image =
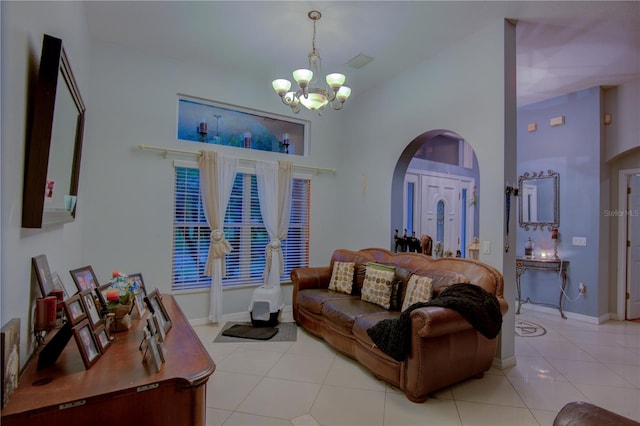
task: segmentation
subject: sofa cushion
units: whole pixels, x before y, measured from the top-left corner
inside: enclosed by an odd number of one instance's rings
[[[343,262],[335,261],[329,285],[329,290],[347,294],[351,294],[354,280],[354,275],[355,263],[351,262]]]
[[[371,314],[388,312],[387,310],[375,304],[366,302],[354,297],[353,298],[329,299],[324,302],[322,308],[322,316],[334,327],[342,330],[346,333],[351,333],[355,319],[361,316]]]
[[[304,289],[306,290],[299,291],[297,295],[296,302],[298,306],[310,312],[317,314],[321,314],[323,305],[327,300],[340,299],[358,299],[357,296],[353,296],[324,289]]]
[[[387,311],[379,312],[372,314],[359,316],[355,320],[352,328],[352,332],[356,339],[362,342],[365,346],[370,347],[374,346],[374,343],[366,331],[382,320],[389,319],[395,319],[399,318],[400,314],[398,311]]]
[[[392,290],[392,285],[395,275],[395,268],[371,262],[367,266],[360,298],[364,301],[374,303],[389,310]]]
[[[408,281],[406,295],[401,308],[402,312],[410,306],[419,302],[427,302],[431,299],[432,293],[432,279],[427,276],[421,276],[414,274]]]
[[[470,280],[464,275],[460,273],[444,269],[434,268],[426,268],[415,272],[419,275],[431,277],[432,283],[432,295],[435,297],[445,288],[453,284],[462,283],[470,283]]]

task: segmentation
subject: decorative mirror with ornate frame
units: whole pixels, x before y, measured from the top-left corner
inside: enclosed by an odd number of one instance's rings
[[[527,230],[531,227],[534,230],[538,229],[543,230],[547,226],[548,230],[559,227],[559,174],[551,170],[547,170],[546,174],[542,171],[538,172],[526,173],[519,177],[519,225]]]
[[[68,223],[74,220],[80,168],[85,111],[85,107],[79,91],[61,40],[45,34],[43,38],[42,50],[38,75],[31,106],[32,111],[28,129],[24,177],[22,224],[23,228],[40,228],[47,225]]]

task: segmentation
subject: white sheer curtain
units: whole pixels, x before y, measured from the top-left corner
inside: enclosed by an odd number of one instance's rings
[[[222,279],[225,275],[224,256],[233,249],[225,238],[223,230],[225,213],[229,201],[238,167],[239,159],[235,157],[220,155],[213,151],[202,151],[199,163],[200,175],[200,188],[203,205],[203,209],[211,230],[211,236],[209,252],[205,271],[205,275],[213,277],[210,293],[210,302],[209,319],[213,322],[220,322],[222,317],[223,303]]]
[[[280,285],[280,277],[284,271],[281,243],[287,236],[289,224],[291,205],[292,163],[287,161],[257,161],[256,166],[256,173],[262,218],[270,238],[270,242],[266,249],[266,262],[264,274],[264,284],[266,288],[273,288]]]

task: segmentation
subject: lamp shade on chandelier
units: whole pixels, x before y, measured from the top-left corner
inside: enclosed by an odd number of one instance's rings
[[[317,11],[309,11],[308,16],[313,22],[313,29],[312,50],[308,57],[309,69],[300,69],[293,71],[293,77],[298,86],[297,90],[291,91],[292,81],[285,79],[277,79],[272,82],[272,86],[285,104],[291,107],[292,111],[297,114],[300,110],[299,104],[312,111],[317,111],[320,115],[328,103],[335,110],[340,110],[351,93],[351,89],[344,85],[346,78],[345,74],[333,73],[326,75],[326,86],[316,86],[317,79],[320,74],[321,58],[315,46],[316,28],[316,23],[321,17],[321,13]]]

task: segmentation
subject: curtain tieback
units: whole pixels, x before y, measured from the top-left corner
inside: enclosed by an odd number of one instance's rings
[[[224,232],[218,228],[211,231],[210,238],[209,257],[208,255],[204,276],[213,276],[214,269],[213,268],[214,259],[221,259],[221,269],[220,271],[221,277],[226,277],[226,271],[224,256],[233,250],[229,242],[225,239]]]
[[[230,253],[233,249],[229,243],[225,238],[224,232],[219,229],[215,229],[211,231],[210,240],[210,254],[213,258],[217,258],[222,257],[226,254]]]
[[[275,251],[279,254],[279,269],[281,275],[284,270],[284,263],[282,254],[281,241],[278,239],[274,239],[267,245],[266,250],[266,265],[264,273],[264,281],[267,285],[268,278],[271,270],[272,264],[272,256]]]

